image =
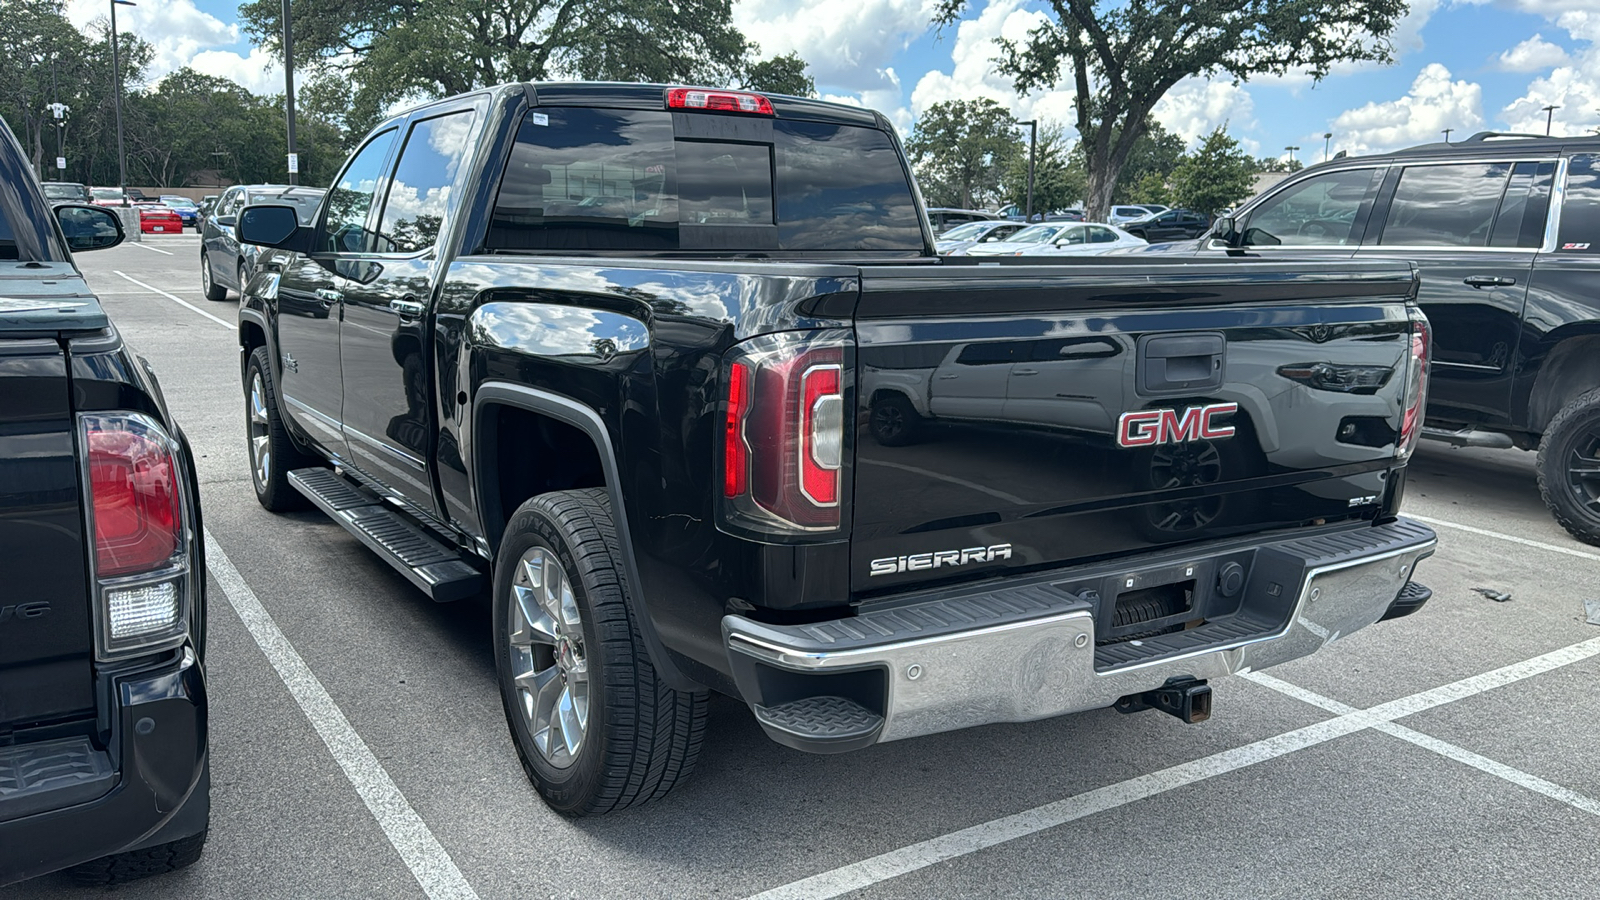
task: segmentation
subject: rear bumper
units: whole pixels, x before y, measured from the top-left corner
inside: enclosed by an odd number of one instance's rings
[[[15,802],[0,801],[0,886],[113,854],[188,837],[206,829],[209,817],[209,790],[207,744],[207,702],[203,674],[187,646],[179,659],[159,669],[116,678],[111,749],[100,752],[84,745],[74,760],[79,777],[53,779],[46,790],[14,794]]]
[[[1176,679],[1208,679],[1292,661],[1385,617],[1401,597],[1417,562],[1432,553],[1437,540],[1429,528],[1404,519],[1383,526],[1354,528],[1317,536],[1249,545],[1249,580],[1236,613],[1211,619],[1200,626],[1138,641],[1106,642],[1106,624],[1095,621],[1107,603],[1081,589],[1084,584],[1136,582],[1176,570],[1214,571],[1218,560],[1240,558],[1240,544],[1209,545],[1093,568],[1054,572],[1029,581],[944,596],[828,622],[777,627],[732,614],[723,619],[724,639],[739,689],[770,736],[784,744],[816,752],[844,752],[876,743],[992,723],[1027,721],[1109,706],[1124,696],[1154,690]]]

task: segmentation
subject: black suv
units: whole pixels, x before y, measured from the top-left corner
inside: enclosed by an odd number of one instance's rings
[[[1538,476],[1543,497],[1559,522],[1581,540],[1600,545],[1600,137],[1560,138],[1483,132],[1459,142],[1424,145],[1384,155],[1336,159],[1299,172],[1218,222],[1198,252],[1241,252],[1270,258],[1307,255],[1407,259],[1421,267],[1420,303],[1433,327],[1432,376],[1424,436],[1457,444],[1538,450]]]
[[[1129,233],[1153,243],[1193,239],[1206,232],[1210,226],[1209,218],[1199,213],[1184,209],[1169,209],[1150,218],[1125,223],[1120,226]]]

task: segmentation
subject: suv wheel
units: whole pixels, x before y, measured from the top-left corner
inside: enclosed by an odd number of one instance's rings
[[[206,299],[212,301],[220,301],[226,298],[227,292],[225,288],[215,283],[210,260],[208,254],[202,251],[201,262],[201,275],[203,292]]]
[[[79,883],[89,885],[111,885],[175,871],[193,865],[201,856],[208,832],[202,831],[196,835],[152,847],[113,855],[79,865],[68,870],[67,874]]]
[[[1558,522],[1575,537],[1587,543],[1600,545],[1600,388],[1581,395],[1566,405],[1552,420],[1542,436],[1537,459],[1538,484],[1544,500]]]
[[[638,805],[663,796],[693,770],[704,733],[708,701],[706,692],[677,692],[662,683],[651,665],[623,586],[619,545],[604,489],[551,492],[526,501],[513,515],[497,555],[494,576],[493,618],[496,665],[508,724],[525,773],[551,807],[568,815],[598,815]]]
[[[271,377],[270,358],[266,347],[262,346],[252,351],[245,373],[245,390],[248,448],[252,478],[258,502],[269,511],[280,512],[303,509],[308,506],[307,500],[287,482],[287,474],[289,470],[316,464],[313,460],[294,446],[278,411],[276,389]]]
[[[871,406],[870,427],[874,437],[880,445],[894,447],[906,445],[914,442],[918,436],[922,422],[921,417],[909,399],[899,392],[884,392]]]

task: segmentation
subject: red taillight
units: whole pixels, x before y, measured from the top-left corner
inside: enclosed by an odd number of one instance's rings
[[[744,92],[695,88],[672,88],[667,90],[667,108],[739,113],[771,116],[775,114],[769,99],[759,94]]]
[[[183,528],[177,466],[166,438],[139,419],[114,415],[84,416],[91,514],[96,550],[96,575],[101,578],[151,571],[165,567],[180,550]]]
[[[765,536],[804,536],[836,532],[842,525],[841,503],[844,491],[846,413],[844,377],[848,331],[774,334],[748,341],[733,350],[725,372],[727,387],[721,460],[724,491],[723,522]]]
[[[1412,308],[1410,312],[1411,324],[1403,416],[1396,454],[1399,459],[1407,459],[1411,454],[1420,435],[1424,417],[1429,374],[1429,356],[1431,345],[1431,330],[1428,320],[1420,310]]]

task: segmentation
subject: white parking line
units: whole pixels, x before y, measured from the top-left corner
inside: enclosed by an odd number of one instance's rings
[[[1372,725],[1374,729],[1536,792],[1590,814],[1600,816],[1600,802],[1554,783],[1488,758],[1461,747],[1392,722],[1380,720]],[[1273,690],[1336,714],[1343,715],[1360,712],[1353,707],[1263,673],[1242,673],[1242,677]]]
[[[1421,515],[1405,512],[1404,516],[1430,525],[1441,526],[1531,547],[1594,561],[1600,562],[1600,554],[1533,540]]]
[[[757,894],[749,900],[820,900],[837,897],[907,873],[1262,762],[1369,728],[1379,728],[1392,720],[1470,696],[1600,654],[1599,637],[1510,666],[1366,710],[1353,710],[1331,719],[1262,740],[917,843]],[[1546,782],[1550,789],[1566,790]]]
[[[148,246],[141,241],[137,242],[131,242],[129,246],[132,246],[166,255],[174,255],[171,251],[163,250],[154,247]]]
[[[179,304],[192,310],[226,328],[232,329],[237,327],[191,304],[175,295],[151,286],[130,276],[119,270],[113,270],[116,274],[130,282],[143,288],[148,291],[164,296]]]
[[[204,533],[208,569],[254,639],[420,886],[431,900],[477,900],[477,894],[423,820],[417,814],[356,730],[268,613],[207,528]]]

